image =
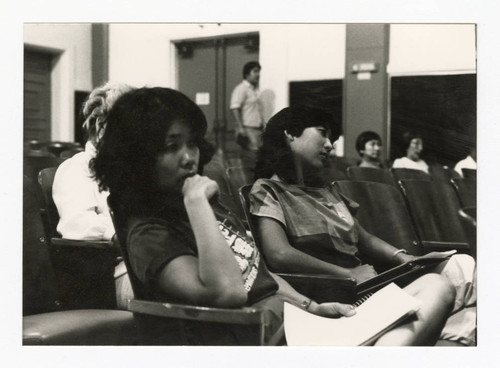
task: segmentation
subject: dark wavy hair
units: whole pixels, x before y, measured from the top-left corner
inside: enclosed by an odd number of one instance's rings
[[[366,143],[372,140],[377,140],[381,142],[382,142],[382,140],[379,134],[375,132],[371,131],[364,131],[357,137],[355,145],[357,151],[360,156],[362,156],[362,155],[361,151],[365,149],[365,147]]]
[[[256,61],[250,61],[245,64],[242,71],[243,76],[244,80],[250,72],[255,68],[259,68],[259,70],[261,69],[261,65]]]
[[[138,214],[151,213],[159,204],[159,188],[157,180],[155,167],[158,155],[164,147],[166,134],[172,123],[176,121],[183,121],[190,125],[196,142],[200,150],[199,173],[211,158],[214,152],[213,147],[203,139],[207,128],[206,118],[198,106],[182,93],[168,88],[155,87],[132,90],[119,98],[108,115],[106,130],[98,146],[98,154],[91,164],[101,190],[109,190],[114,199],[125,206],[130,214]]]
[[[287,183],[296,184],[297,180],[296,175],[293,154],[285,135],[285,130],[290,134],[296,137],[301,136],[305,128],[316,126],[322,126],[330,130],[335,141],[341,133],[340,124],[335,120],[331,114],[323,110],[315,108],[303,106],[286,107],[274,115],[267,124],[265,130],[262,135],[262,145],[257,154],[257,158],[255,170],[255,179],[264,178],[269,178],[274,174],[276,174]]]

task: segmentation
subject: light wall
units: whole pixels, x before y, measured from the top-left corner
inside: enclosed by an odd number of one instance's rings
[[[392,75],[443,74],[466,73],[476,73],[476,42],[475,25],[469,24],[399,24],[390,26],[390,51],[388,73]]]
[[[284,24],[278,25],[261,24],[110,24],[110,79],[125,82],[136,86],[153,85],[176,88],[175,63],[175,49],[171,41],[193,38],[199,38],[251,32],[260,32],[260,62],[263,68],[260,83],[261,90],[273,90],[275,97],[275,111],[266,111],[265,115],[269,116],[278,110],[288,105],[288,85],[290,81],[326,79],[342,79],[344,75],[345,53],[345,24]]]
[[[345,53],[346,25],[340,24],[186,24],[109,24],[109,80],[125,82],[138,87],[146,85],[176,88],[176,65],[175,48],[171,41],[252,32],[258,32],[260,36],[260,62],[263,66],[260,89],[273,91],[276,98],[273,111],[264,111],[267,118],[288,104],[289,82],[304,80],[343,79],[345,71]],[[72,140],[74,135],[74,90],[88,91],[92,89],[91,56],[91,24],[24,24],[24,44],[47,50],[57,55],[52,71],[52,138],[59,140]],[[460,25],[399,24],[390,26],[390,61],[387,72],[392,75],[411,75],[435,73],[442,74],[476,72],[475,25]]]
[[[92,87],[91,80],[91,24],[24,24],[24,45],[54,54],[51,77],[51,109],[52,127],[51,132],[53,140],[73,141],[74,137],[74,90],[90,91]]]

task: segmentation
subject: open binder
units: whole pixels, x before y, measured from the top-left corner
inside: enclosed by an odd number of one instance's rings
[[[360,305],[356,309],[356,314],[350,317],[330,318],[314,315],[285,302],[284,313],[284,326],[287,345],[292,346],[348,346],[371,345],[384,333],[402,323],[416,313],[420,307],[421,303],[418,299],[410,295],[393,283],[391,283],[369,297]]]
[[[404,286],[426,272],[431,268],[436,266],[456,253],[456,250],[453,250],[445,252],[432,252],[423,256],[417,257],[410,261],[397,266],[377,275],[374,277],[358,284],[357,284],[355,289],[358,296],[375,291],[390,283],[394,282],[400,286]]]

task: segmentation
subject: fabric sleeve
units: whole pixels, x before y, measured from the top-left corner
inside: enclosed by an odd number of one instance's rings
[[[283,210],[276,194],[271,187],[261,180],[258,180],[253,186],[250,195],[250,211],[254,216],[268,217],[272,218],[280,222],[286,226],[286,222]]]
[[[173,234],[160,220],[155,219],[151,219],[146,221],[138,221],[130,227],[127,242],[130,263],[137,277],[144,283],[151,287],[155,286],[157,282],[159,274],[165,265],[175,258],[184,255],[196,255],[195,251],[189,245],[186,239],[181,239]]]
[[[245,91],[242,85],[241,84],[237,86],[236,86],[231,95],[230,105],[230,109],[237,109],[242,107],[244,103],[245,99]]]
[[[77,157],[77,156],[62,163],[56,172],[52,190],[53,199],[58,211],[60,218],[57,228],[58,232],[65,238],[81,240],[110,240],[115,232],[106,202],[107,193],[100,193],[96,182],[91,176],[88,166],[88,162],[83,154]]]
[[[404,168],[404,165],[401,159],[402,158],[397,158],[399,159],[394,160],[392,167],[393,168]]]

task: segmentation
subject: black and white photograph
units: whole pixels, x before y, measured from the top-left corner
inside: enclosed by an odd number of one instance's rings
[[[489,24],[478,17],[443,12],[442,17],[390,17],[292,16],[287,19],[260,17],[165,16],[162,20],[138,16],[113,17],[19,14],[14,39],[17,99],[5,115],[16,127],[7,157],[15,177],[2,194],[17,215],[7,221],[18,234],[8,241],[13,251],[4,279],[15,281],[9,331],[14,329],[10,366],[89,366],[134,366],[164,359],[167,366],[302,366],[306,364],[334,364],[341,367],[391,366],[472,366],[489,363],[488,354],[498,340],[493,310],[498,303],[491,268],[495,258],[493,199],[495,176],[496,130],[490,129],[497,107],[483,81],[498,72],[487,68],[493,57]],[[7,194],[14,186],[18,197]]]

